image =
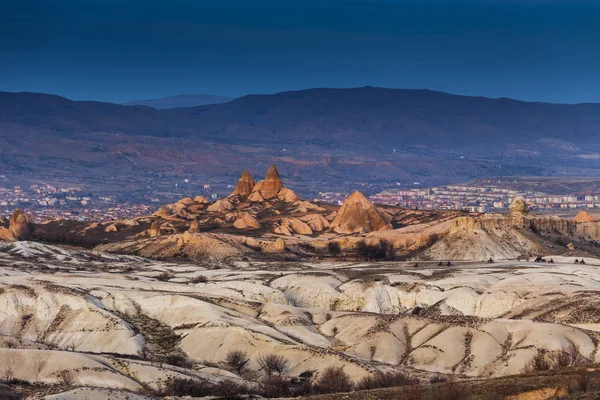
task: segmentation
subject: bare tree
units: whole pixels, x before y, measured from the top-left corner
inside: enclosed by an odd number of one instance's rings
[[[225,362],[229,367],[235,371],[241,376],[247,370],[249,361],[250,361],[248,356],[245,352],[239,351],[231,351],[226,355]]]
[[[267,376],[271,376],[275,374],[279,375],[279,376],[283,375],[287,368],[288,360],[284,356],[275,354],[260,355],[257,361],[261,369]]]
[[[322,393],[339,393],[352,391],[353,386],[353,382],[351,378],[343,369],[343,367],[330,366],[321,373],[317,382],[317,390]]]
[[[59,383],[68,387],[73,386],[76,382],[76,378],[74,372],[71,370],[62,370],[57,375]]]

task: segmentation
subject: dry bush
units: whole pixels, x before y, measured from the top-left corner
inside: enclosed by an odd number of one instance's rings
[[[435,388],[431,396],[431,400],[468,400],[472,398],[472,396],[467,386],[458,382],[454,380],[449,380],[441,384],[440,388]]]
[[[191,379],[171,378],[164,383],[162,389],[158,395],[163,396],[180,396],[203,397],[215,394],[215,388],[211,383],[205,380],[197,379]]]
[[[572,367],[589,365],[590,360],[583,356],[575,345],[571,343],[566,349],[555,351],[540,351],[520,370],[524,374],[529,374],[551,370],[559,370]]]
[[[293,394],[290,383],[287,379],[279,376],[268,376],[260,383],[259,390],[261,396],[268,398],[275,398],[288,397]]]
[[[201,275],[191,278],[190,282],[194,284],[202,283],[206,283],[208,280],[208,278],[207,277],[203,275]]]
[[[339,393],[352,391],[353,387],[353,382],[351,378],[343,369],[343,367],[330,366],[320,373],[318,381],[316,383],[316,390],[320,393]]]
[[[216,394],[222,399],[227,400],[231,400],[240,398],[240,395],[248,394],[250,392],[248,388],[244,385],[239,383],[232,380],[226,379],[214,385],[215,389],[213,395]]]
[[[245,352],[239,351],[230,351],[225,358],[225,362],[229,368],[238,373],[241,377],[246,370],[247,370],[249,362],[250,361],[248,356]]]
[[[409,376],[401,372],[388,372],[384,373],[380,373],[370,376],[368,376],[359,381],[356,388],[358,390],[368,390],[380,388],[401,387],[399,386],[416,385],[419,383],[418,379]]]
[[[168,281],[174,277],[174,275],[166,271],[164,272],[157,276],[156,277],[157,280],[165,282]]]
[[[573,379],[569,386],[570,390],[574,392],[587,392],[591,379],[590,374],[586,371],[580,371]]]
[[[258,361],[257,359],[258,364],[265,375],[270,376],[276,374],[280,376],[284,374],[287,369],[288,359],[281,355],[271,354],[259,356]]]
[[[58,373],[57,377],[60,384],[64,385],[69,387],[75,385],[75,384],[77,380],[73,371],[71,370],[63,370]]]
[[[341,248],[339,243],[335,241],[329,241],[328,244],[327,249],[328,247],[328,251],[332,256],[337,257],[341,252]]]

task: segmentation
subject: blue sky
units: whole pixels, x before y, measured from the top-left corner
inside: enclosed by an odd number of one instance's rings
[[[122,102],[133,99],[159,97],[185,93],[201,93],[233,96],[317,87],[352,87],[369,85],[397,88],[426,88],[462,94],[558,102],[600,102],[600,2],[583,0],[451,0],[373,0],[171,0],[167,1],[145,0],[0,0],[0,90],[47,92],[72,98]]]

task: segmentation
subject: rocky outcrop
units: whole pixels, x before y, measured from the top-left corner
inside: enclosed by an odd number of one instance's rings
[[[156,237],[161,235],[160,223],[158,221],[154,221],[151,225],[147,232],[148,232],[148,236],[152,237]]]
[[[27,240],[31,238],[32,228],[32,223],[30,217],[26,214],[17,209],[14,212],[9,221],[9,225],[8,229],[4,228],[5,227],[0,228],[0,239],[9,240]]]
[[[284,218],[274,230],[275,233],[290,236],[295,233],[303,235],[312,235],[313,233],[312,229],[304,222],[299,219],[295,218]]]
[[[231,196],[247,196],[251,194],[254,188],[255,183],[252,177],[248,171],[244,170],[235,187],[233,192],[232,192]]]
[[[196,233],[200,231],[199,230],[200,225],[198,221],[197,220],[193,220],[190,224],[189,229],[188,227],[188,232],[192,233]]]
[[[163,218],[168,217],[172,215],[171,209],[166,206],[167,205],[162,205],[158,211],[154,213],[154,215]]]
[[[282,188],[279,192],[277,196],[279,199],[285,202],[290,203],[294,203],[298,201],[299,199],[295,192],[290,189],[286,188]]]
[[[510,213],[513,215],[523,215],[528,213],[528,207],[525,201],[522,197],[518,197],[514,198],[509,207]]]
[[[210,204],[210,201],[204,196],[196,196],[194,199],[195,204],[196,203],[203,204]]]
[[[112,232],[117,232],[118,230],[117,225],[115,224],[110,224],[103,230],[107,233]]]
[[[254,189],[260,192],[263,198],[266,200],[276,197],[283,188],[283,184],[282,183],[278,172],[275,165],[271,165],[266,175],[264,180],[259,182]]]
[[[374,231],[387,230],[391,229],[391,226],[377,208],[358,191],[355,191],[345,200],[338,212],[336,217],[331,224],[331,229],[338,233],[366,233]]]
[[[234,208],[233,204],[229,201],[225,199],[220,199],[222,200],[218,200],[207,208],[207,211],[211,212],[220,213],[226,211],[228,211],[234,209]]]
[[[265,200],[261,194],[260,191],[254,191],[248,196],[248,200],[252,201],[250,202],[254,202],[261,203],[265,201]]]
[[[587,223],[594,222],[594,220],[588,212],[584,210],[581,210],[572,220],[578,223]]]
[[[260,224],[258,220],[247,212],[242,212],[238,214],[238,215],[233,225],[237,229],[256,229],[260,228]]]
[[[325,230],[330,227],[330,223],[326,218],[319,214],[311,214],[303,216],[300,220],[304,221],[310,228],[313,232],[320,232]]]

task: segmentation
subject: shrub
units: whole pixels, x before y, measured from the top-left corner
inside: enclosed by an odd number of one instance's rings
[[[381,388],[397,387],[411,385],[415,385],[419,383],[418,379],[413,378],[401,372],[388,372],[384,373],[380,373],[370,376],[368,376],[359,381],[356,388],[358,390],[368,390]]]
[[[205,283],[209,280],[208,279],[207,277],[203,275],[199,275],[199,276],[194,277],[189,281],[194,284],[201,283]]]
[[[181,367],[184,368],[189,368],[193,367],[193,363],[187,358],[185,356],[177,355],[169,355],[165,358],[165,362],[168,364]]]
[[[469,400],[472,396],[468,389],[465,385],[460,383],[453,380],[448,380],[442,384],[440,388],[435,391],[436,395],[435,400]]]
[[[76,378],[74,372],[71,370],[63,370],[58,373],[58,380],[60,384],[67,386],[73,386],[76,382]]]
[[[248,368],[249,358],[245,352],[239,351],[230,351],[225,358],[225,362],[229,368],[236,372],[241,376]]]
[[[338,242],[334,241],[330,241],[329,243],[328,241],[328,251],[332,256],[337,257],[341,252],[341,248]]]
[[[393,248],[392,244],[388,241],[381,238],[377,244],[368,244],[363,240],[359,241],[356,246],[357,253],[360,258],[364,258],[370,260],[382,260],[389,259],[393,252]]]
[[[211,383],[205,380],[197,379],[185,379],[172,377],[164,383],[162,391],[158,395],[165,396],[180,396],[203,397],[209,396],[215,394],[215,388]]]
[[[161,281],[168,281],[173,278],[173,275],[170,273],[166,271],[164,272],[163,272],[155,278],[158,280]]]
[[[268,376],[276,374],[280,376],[284,374],[287,369],[288,360],[284,356],[280,355],[272,354],[267,355],[260,355],[257,361],[259,365],[261,370]]]
[[[529,374],[556,369],[558,370],[576,366],[583,366],[589,364],[590,361],[582,355],[575,345],[571,343],[566,349],[555,351],[540,351],[522,368],[521,372],[524,374]]]
[[[591,378],[590,374],[586,371],[580,371],[574,378],[572,382],[569,386],[572,391],[587,392],[589,384],[590,384]]]
[[[316,390],[320,393],[339,393],[352,391],[353,387],[353,383],[350,377],[343,369],[343,367],[338,367],[330,366],[320,373],[319,379],[316,383]]]

